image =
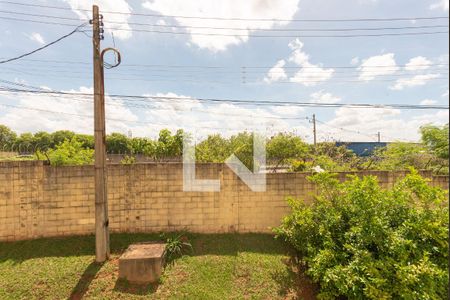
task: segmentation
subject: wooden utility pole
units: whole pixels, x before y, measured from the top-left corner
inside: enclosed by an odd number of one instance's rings
[[[378,132],[378,143],[381,143],[381,132]]]
[[[106,261],[110,255],[109,230],[108,209],[106,183],[106,157],[105,128],[105,114],[104,87],[103,60],[100,47],[102,22],[99,13],[99,6],[93,5],[93,17],[92,21],[93,29],[93,61],[94,83],[94,109],[95,153],[95,217],[96,251],[96,261],[100,263]]]
[[[314,143],[314,148],[318,147],[317,146],[317,133],[316,120],[316,116],[317,115],[313,114],[313,127]]]

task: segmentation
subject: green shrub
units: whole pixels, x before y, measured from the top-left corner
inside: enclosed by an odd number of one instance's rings
[[[136,164],[137,161],[135,156],[130,156],[126,155],[121,161],[121,164],[124,165],[132,165]]]
[[[320,299],[332,299],[343,296],[353,299],[447,299],[448,279],[448,225],[449,213],[446,192],[441,189],[432,187],[416,171],[412,171],[406,178],[396,183],[392,189],[384,189],[380,187],[376,177],[352,177],[342,183],[329,173],[317,174],[310,179],[317,184],[319,192],[315,202],[309,206],[300,201],[288,199],[293,211],[275,231],[281,237],[293,245],[298,251],[307,267],[307,274],[321,286]]]
[[[38,151],[37,156],[39,158],[45,155],[53,167],[54,166],[70,166],[92,164],[94,161],[94,150],[84,148],[81,142],[79,142],[75,137],[70,140],[66,140],[60,144],[55,147],[57,148],[50,150],[43,154]]]
[[[164,234],[163,235],[162,233],[161,238],[166,240],[166,257],[168,262],[174,261],[173,260],[177,257],[183,256],[183,254],[188,250],[192,252],[193,250],[192,244],[191,244],[186,236],[181,234],[181,235],[174,236],[166,238]]]
[[[304,172],[311,171],[311,170],[313,166],[311,162],[306,162],[298,160],[292,160],[290,163],[289,173],[290,172]]]

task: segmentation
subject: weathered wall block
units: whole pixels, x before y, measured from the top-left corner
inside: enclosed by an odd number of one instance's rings
[[[310,174],[299,173],[293,174],[267,174],[267,191],[263,193],[252,192],[232,171],[222,164],[198,164],[196,167],[198,179],[218,179],[221,183],[221,192],[183,192],[182,163],[169,163],[171,164],[113,165],[108,167],[108,192],[110,227],[112,232],[149,232],[186,230],[203,233],[246,232],[270,232],[272,227],[278,226],[282,217],[290,212],[285,198],[289,196],[303,199],[308,202],[312,201],[316,187],[306,179]],[[44,237],[89,234],[94,233],[94,196],[94,170],[92,166],[72,167],[56,167],[46,166],[41,162],[0,162],[0,241],[9,241]],[[391,186],[397,179],[405,176],[407,172],[378,172],[340,173],[339,177],[342,181],[350,174],[359,176],[372,175],[377,176],[381,184],[386,187]],[[449,190],[449,176],[434,176],[427,171],[424,175],[432,180],[431,184]]]

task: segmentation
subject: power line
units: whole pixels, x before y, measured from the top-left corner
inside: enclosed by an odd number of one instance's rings
[[[115,71],[114,74],[129,76],[131,78],[114,78],[117,79],[122,79],[126,80],[133,79],[139,79],[158,78],[167,79],[180,78],[191,79],[196,78],[200,79],[211,76],[211,74],[218,75],[231,75],[231,77],[224,77],[228,79],[241,79],[241,72],[237,71],[235,72],[215,71],[214,73],[200,72],[193,73],[189,72],[177,72],[173,74],[160,74],[170,72],[167,70],[151,70],[149,74],[148,70],[144,73],[134,73]],[[84,71],[76,70],[67,71],[65,66],[63,70],[55,70],[54,67],[50,68],[31,68],[27,67],[26,69],[8,68],[4,69],[19,72],[23,71],[27,72],[29,71],[34,72],[51,71],[52,73],[71,74],[84,74],[88,75],[90,74],[89,70]],[[392,74],[381,74],[378,72],[364,72],[364,75],[372,75],[375,77],[394,77],[409,78],[409,76],[422,75],[424,70],[420,70],[420,72],[415,71],[405,72],[399,72]],[[334,79],[354,79],[360,77],[360,73],[337,72],[333,72]],[[314,81],[314,79],[321,79],[324,73],[303,72],[301,73],[308,76],[308,81]],[[257,71],[246,73],[257,77],[254,79],[259,79],[258,75],[266,76],[266,72]],[[437,73],[440,75],[449,75],[447,70],[437,69],[434,71],[447,71],[447,73],[441,72]],[[427,72],[433,71],[433,69],[426,69]],[[252,77],[247,76],[247,79],[251,79]],[[156,74],[152,74],[152,72],[157,72]],[[277,74],[284,73],[285,72],[280,72]],[[274,72],[270,72],[272,75]]]
[[[65,115],[83,118],[93,119],[93,116],[89,115],[84,115],[66,112],[49,110],[31,107],[18,106],[5,104],[0,103],[0,106],[17,109],[27,110],[40,112],[58,115]],[[141,121],[131,120],[112,118],[105,118],[109,121],[114,122],[123,122],[139,124],[144,125],[153,125],[167,127],[173,127],[173,123],[171,124],[155,122],[145,122]],[[242,131],[242,128],[234,129],[222,127],[197,126],[189,126],[189,125],[185,127],[192,128],[201,129],[222,130],[226,129],[232,131]],[[364,134],[358,131],[354,131],[342,128],[337,128],[344,131],[353,132],[370,138],[374,138],[372,136]],[[403,140],[401,139],[395,138],[387,136],[393,140]],[[323,121],[322,124],[334,129],[334,127],[326,125]],[[182,128],[181,126],[177,126],[175,127]],[[331,135],[331,132],[326,132]]]
[[[439,34],[448,34],[450,31],[435,31],[419,32],[397,33],[390,33],[368,34],[359,34],[337,35],[274,35],[266,35],[244,34],[235,34],[213,33],[187,32],[176,32],[170,31],[150,30],[140,29],[116,28],[106,27],[104,28],[113,31],[124,31],[131,32],[152,33],[161,34],[184,35],[206,36],[237,37],[267,38],[347,38],[370,37],[400,36],[434,35]]]
[[[235,84],[242,79],[239,77],[222,77],[232,81],[215,81],[207,80],[211,74],[189,74],[177,73],[172,75],[158,74],[140,74],[134,73],[118,72],[118,75],[123,75],[128,77],[107,77],[108,80],[136,81],[151,82],[178,82],[179,79],[183,79],[185,83],[207,83]],[[21,74],[21,73],[31,76],[55,77],[54,73],[73,75],[72,74],[88,75],[88,72],[78,71],[73,71],[46,69],[38,69],[28,68],[24,70],[15,68],[4,68],[7,70]],[[423,73],[399,73],[391,74],[363,73],[367,75],[371,75],[375,78],[379,77],[388,79],[371,79],[370,82],[394,82],[403,78],[407,79],[413,76],[423,75]],[[321,73],[306,73],[301,73],[309,78],[303,80],[299,80],[281,81],[273,82],[270,84],[284,84],[288,83],[292,84],[305,83],[319,83],[331,80],[329,79],[323,80]],[[333,72],[333,81],[330,83],[357,83],[366,84],[368,80],[362,80],[358,74],[353,74],[339,73],[345,75],[337,76]],[[447,72],[431,73],[439,76],[428,79],[434,81],[447,80],[441,75],[448,76],[448,69]],[[256,73],[256,78],[250,77],[246,78],[257,81],[246,81],[246,84],[259,84],[264,82],[259,81],[258,73]],[[85,77],[63,75],[57,78],[86,79]],[[46,71],[51,71],[51,74],[41,74]],[[228,75],[241,75],[236,73],[230,73]],[[222,73],[213,73],[217,75]],[[226,72],[221,75],[227,75]]]
[[[37,20],[23,19],[19,18],[9,17],[0,16],[0,19],[8,20],[13,21],[27,22],[34,23],[52,25],[65,26],[69,27],[73,27],[77,25],[78,24],[72,24],[56,22],[46,21]]]
[[[359,131],[356,131],[345,128],[339,127],[334,127],[328,124],[327,123],[316,119],[317,122],[323,125],[332,129],[337,129],[339,130],[357,134],[368,137],[372,139],[375,139],[375,136],[370,135],[363,133]]]
[[[440,25],[403,26],[401,27],[374,27],[352,28],[274,28],[230,27],[195,26],[166,24],[157,24],[133,22],[105,21],[105,23],[126,25],[145,26],[169,28],[194,29],[222,30],[241,31],[257,31],[280,32],[322,32],[359,31],[368,31],[391,30],[423,29],[438,28],[449,28],[448,24]],[[78,18],[63,17],[43,14],[25,13],[12,11],[0,10],[0,13],[19,15],[57,19],[64,20],[79,21]],[[84,21],[90,21],[87,19],[80,19]]]
[[[74,30],[67,34],[59,38],[54,41],[43,46],[32,51],[13,58],[8,59],[0,61],[0,64],[8,63],[9,62],[18,60],[22,58],[33,54],[49,47],[74,34],[79,31],[80,28],[86,25],[86,23],[83,23],[75,28]]]
[[[90,115],[84,115],[78,114],[59,111],[55,111],[44,109],[32,107],[17,106],[13,105],[3,104],[0,103],[0,106],[18,109],[28,110],[41,112],[60,115],[66,115],[79,117],[92,119],[94,117]],[[146,125],[169,126],[173,126],[173,124],[162,123],[156,122],[145,122],[141,121],[131,120],[112,118],[107,118],[108,121],[117,122],[124,122],[140,124]],[[374,136],[363,133],[359,131],[356,131],[345,128],[334,127],[322,121],[316,120],[318,122],[332,129],[337,129],[343,131],[354,133],[374,139]],[[222,130],[227,128],[220,127],[196,126],[185,126],[190,128],[205,129]],[[294,118],[300,120],[311,120],[308,116],[303,118]],[[403,140],[396,138],[387,136],[393,140]],[[328,134],[332,134],[330,131]],[[237,130],[242,130],[240,129],[234,129]],[[210,114],[212,112],[207,112]]]
[[[436,16],[426,17],[422,16],[418,17],[407,17],[385,18],[363,18],[331,19],[294,19],[260,18],[235,18],[213,17],[196,16],[176,15],[163,15],[159,14],[137,13],[113,11],[102,11],[102,13],[108,14],[131,15],[135,16],[158,17],[182,18],[189,19],[215,20],[238,21],[279,22],[372,22],[403,21],[426,20],[431,20],[448,19],[448,16]],[[89,9],[74,8],[26,3],[21,3],[10,1],[0,1],[1,3],[31,7],[48,8],[53,9],[79,11],[90,12]]]
[[[180,69],[168,68],[149,67],[143,66],[140,69],[138,65],[133,66],[125,65],[125,70],[118,70],[114,71],[115,74],[134,75],[138,76],[143,75],[147,76],[151,72],[163,73],[176,72],[172,75],[184,74],[193,75],[205,75],[209,76],[212,74],[229,74],[241,76],[245,69],[245,74],[261,74],[266,75],[268,71],[272,74],[283,74],[287,71],[272,71],[269,67],[265,69],[260,68],[256,69],[247,70],[247,67],[235,67],[234,70],[229,70],[225,67],[221,68],[178,68]],[[448,71],[449,68],[439,67],[439,65],[429,64],[424,64],[422,65],[413,65],[419,70],[411,70],[401,69],[402,66],[391,67],[388,69],[381,69],[385,72],[395,72],[395,74],[380,74],[379,69],[362,68],[360,69],[343,69],[343,71],[334,71],[333,74],[359,75],[362,72],[367,75],[386,76],[409,75],[413,75],[420,74],[425,71],[429,72],[432,71]],[[86,69],[84,63],[82,66],[84,71],[66,71],[68,66],[64,65],[47,63],[43,66],[37,65],[31,65],[28,63],[21,65],[20,63],[13,66],[14,67],[25,67],[29,70],[34,70],[39,71],[52,69],[50,71],[60,68],[67,72],[80,74],[90,72],[90,69]],[[303,70],[301,74],[314,75],[322,75],[323,73],[315,71],[316,67]],[[285,68],[291,70],[299,70],[304,68],[300,66],[295,67]],[[128,71],[144,72],[146,73],[128,73]],[[320,66],[320,68],[329,69],[333,69],[333,67],[326,67]],[[36,68],[28,68],[31,66]],[[70,68],[73,69],[74,65]]]
[[[240,37],[265,38],[349,38],[372,37],[399,36],[412,36],[427,35],[448,34],[448,31],[432,31],[418,32],[396,33],[363,34],[339,35],[269,35],[241,34],[231,34],[209,33],[187,32],[177,32],[169,31],[151,30],[137,29],[119,28],[115,28],[105,27],[105,29],[113,31],[142,32],[141,33],[167,34],[176,35],[188,35],[205,36]],[[71,27],[75,24],[68,24],[64,23],[43,21],[24,19],[5,17],[0,17],[0,19],[12,20],[13,21],[28,22],[44,24],[50,25],[67,26]],[[85,31],[79,31],[82,32],[87,32]]]
[[[371,139],[378,140],[377,138],[378,134],[373,134],[373,135],[362,133],[364,132],[348,129],[349,128],[339,127],[335,127],[326,123],[327,122],[320,121],[316,119],[317,122],[327,127],[332,129],[336,129],[347,132],[352,133],[354,133],[371,138]],[[389,138],[394,141],[399,141],[408,142],[412,142],[404,139],[391,137],[384,134],[384,136]]]
[[[262,119],[285,120],[283,121],[292,120],[308,120],[308,117],[290,117],[272,116],[253,114],[235,114],[225,113],[214,111],[210,111],[199,109],[194,109],[164,108],[149,104],[143,104],[129,103],[127,99],[119,101],[126,101],[119,103],[107,103],[110,105],[119,107],[136,108],[146,108],[158,111],[174,111],[178,112],[199,113],[203,113],[207,114],[228,116],[235,117],[246,117]],[[50,95],[51,98],[57,100],[61,99],[70,100],[76,101],[84,103],[93,103],[92,99],[87,96],[80,96],[79,98],[71,97],[60,95]],[[0,79],[0,83],[1,82],[11,85],[15,85],[31,89],[31,91],[36,90],[40,90],[45,91],[44,89],[28,85],[22,84]],[[1,89],[5,90],[9,90],[9,88],[4,86],[0,86]],[[11,92],[14,93],[14,92],[11,88]],[[117,99],[109,99],[112,100],[119,100]]]
[[[424,105],[402,104],[378,104],[356,103],[318,103],[306,102],[284,101],[256,100],[232,99],[202,98],[180,97],[154,96],[124,95],[111,94],[107,97],[116,98],[143,100],[156,100],[179,101],[189,101],[213,103],[231,103],[238,104],[259,105],[282,106],[316,107],[329,108],[337,108],[341,107],[356,108],[397,109],[426,110],[441,110],[449,109],[449,106],[439,105]],[[58,95],[88,96],[92,96],[95,94],[87,93],[80,93],[56,91],[32,91],[16,89],[12,89],[8,92],[39,94]]]
[[[255,66],[243,65],[239,66],[211,65],[177,65],[155,64],[144,64],[140,63],[138,64],[121,64],[121,67],[134,67],[157,68],[173,68],[180,69],[178,68],[211,69],[231,69],[235,68],[240,69],[244,68],[249,69],[270,69],[274,66]],[[22,59],[26,61],[44,63],[71,64],[75,64],[90,65],[90,63],[85,61],[57,60],[35,59]],[[382,65],[364,66],[363,69],[390,69],[403,68],[409,65],[402,65],[390,66]],[[443,66],[447,67],[450,65],[447,63],[431,63],[429,64],[418,64],[413,66],[418,67],[435,67]],[[358,69],[362,66],[336,66],[332,65],[330,66],[321,66],[321,68],[346,69]],[[299,69],[299,66],[285,66],[282,68],[289,69]],[[312,67],[304,66],[306,67],[300,67],[303,69],[316,68],[318,67]]]
[[[208,80],[200,78],[194,78],[190,77],[185,79],[181,78],[167,77],[161,77],[157,76],[153,79],[142,78],[138,77],[114,77],[108,76],[106,80],[115,81],[124,81],[159,82],[180,83],[181,79],[183,84],[203,84],[207,83],[211,84],[228,85],[244,84],[247,85],[256,85],[267,84],[264,80],[254,81],[247,81],[243,84],[240,78],[230,78],[229,81],[220,81]],[[294,79],[290,81],[276,81],[269,84],[317,84],[321,83],[334,84],[345,84],[349,83],[356,84],[364,84],[378,82],[396,82],[400,79],[391,78],[393,79],[379,79],[363,80],[355,78],[356,79],[347,79],[329,81],[332,79],[321,80],[323,79],[296,80]],[[37,73],[37,72],[32,73],[25,71],[10,69],[10,72],[32,76],[48,77],[53,78],[58,78],[90,80],[90,77],[62,75],[48,74]],[[448,77],[433,77],[435,78],[426,79],[429,81],[448,81]],[[403,77],[407,79],[409,77]]]
[[[146,23],[141,23],[131,22],[127,23],[123,22],[107,21],[104,23],[116,24],[145,26],[158,27],[169,28],[192,29],[224,30],[239,31],[250,31],[283,32],[325,32],[366,31],[394,30],[422,29],[441,28],[448,28],[448,25],[428,25],[414,26],[392,27],[380,27],[346,28],[301,28],[274,28],[270,29],[262,28],[253,28],[249,27],[245,28],[229,27],[219,27],[197,26],[173,25],[150,24]]]
[[[4,104],[0,103],[0,106],[18,109],[34,111],[59,115],[65,115],[83,118],[87,118],[92,119],[95,117],[91,115],[86,115],[64,112],[60,111],[56,111],[31,107],[19,106]],[[144,125],[152,125],[161,126],[174,127],[183,128],[180,126],[174,126],[173,122],[171,124],[155,122],[150,122],[131,120],[112,118],[107,117],[106,120],[114,122],[123,122],[139,124]],[[243,129],[233,129],[222,127],[198,126],[187,125],[186,127],[191,128],[202,129],[223,130],[225,129],[239,131]]]

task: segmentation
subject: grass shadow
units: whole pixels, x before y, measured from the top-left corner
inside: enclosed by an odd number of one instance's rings
[[[289,299],[315,300],[319,291],[319,286],[313,282],[305,273],[306,267],[301,264],[295,256],[291,256],[290,258],[283,261],[286,267],[286,272],[276,272],[272,274],[272,279],[280,285],[279,295]]]
[[[114,291],[126,294],[130,294],[142,296],[148,295],[147,296],[156,292],[159,286],[159,283],[149,284],[135,284],[131,283],[124,279],[119,278],[116,282],[115,286],[114,287]]]
[[[70,295],[69,299],[72,300],[78,300],[83,299],[84,296],[88,290],[89,287],[92,282],[104,264],[102,263],[98,263],[94,261],[88,266],[82,275],[77,284],[73,289]]]
[[[197,235],[189,236],[194,250],[192,256],[210,255],[231,256],[236,256],[241,252],[278,255],[286,254],[288,250],[285,244],[281,241],[275,241],[274,236],[269,234],[214,234],[210,235]]]
[[[95,238],[92,234],[88,236],[76,236],[72,237],[50,238],[12,242],[0,242],[0,263],[7,261],[11,261],[14,263],[20,263],[29,259],[49,257],[61,257],[84,256],[95,255]]]
[[[7,261],[18,263],[35,258],[85,256],[95,255],[95,238],[92,234],[87,236],[81,236],[54,238],[50,238],[13,242],[0,242],[0,263]],[[187,236],[195,251],[188,254],[193,256],[212,255],[236,256],[240,252],[245,252],[267,254],[286,254],[286,245],[279,241],[275,241],[273,235],[267,234],[189,234],[188,232]],[[111,234],[111,253],[119,255],[125,251],[130,244],[142,242],[161,241],[160,233],[144,234],[146,233],[135,233],[133,234]],[[175,235],[179,234],[173,233],[165,236]]]

